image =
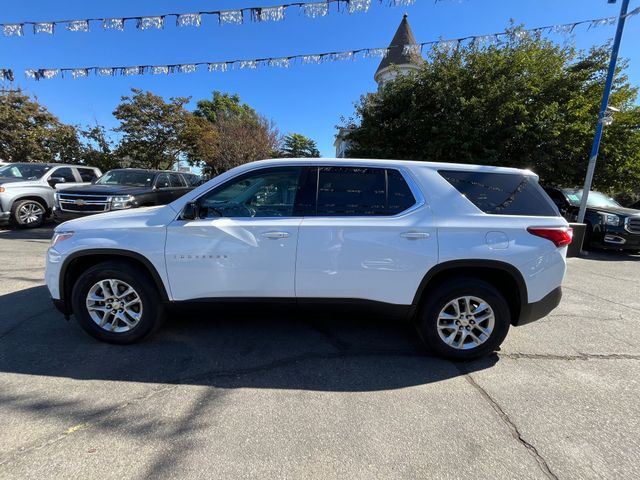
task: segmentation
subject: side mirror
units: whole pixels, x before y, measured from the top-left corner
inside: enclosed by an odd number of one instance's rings
[[[57,184],[62,183],[66,183],[66,179],[63,177],[59,177],[53,176],[49,178],[48,182],[51,187],[55,187]]]
[[[188,202],[183,209],[181,217],[184,220],[194,220],[198,218],[200,213],[200,209],[197,202]]]

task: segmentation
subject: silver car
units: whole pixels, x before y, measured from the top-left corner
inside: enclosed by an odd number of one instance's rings
[[[94,167],[48,163],[10,163],[0,167],[0,225],[11,224],[24,228],[34,228],[40,226],[51,213],[54,202],[54,194],[56,190],[60,190],[73,186],[88,184],[101,176],[101,171]]]

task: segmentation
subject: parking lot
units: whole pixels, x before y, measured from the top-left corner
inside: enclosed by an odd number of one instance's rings
[[[595,252],[585,258],[570,259],[562,305],[548,317],[528,326],[512,329],[500,352],[489,359],[458,365],[428,356],[408,326],[380,319],[262,312],[235,317],[228,312],[170,318],[158,334],[140,345],[121,347],[98,343],[54,310],[43,282],[44,255],[52,229],[0,231],[0,478],[364,478],[640,478],[640,256]]]

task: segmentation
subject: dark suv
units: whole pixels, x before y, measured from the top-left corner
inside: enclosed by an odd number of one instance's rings
[[[594,247],[640,252],[640,210],[625,208],[611,198],[600,192],[592,191],[589,194],[585,219],[587,226],[584,243],[585,248]],[[556,188],[544,188],[547,193],[558,207],[563,216],[570,222],[576,221],[582,197],[582,189]]]
[[[54,216],[57,221],[64,221],[86,215],[130,208],[168,204],[194,188],[184,177],[182,173],[171,171],[162,171],[138,169],[117,169],[109,171],[90,185],[67,189],[57,193],[55,197]]]

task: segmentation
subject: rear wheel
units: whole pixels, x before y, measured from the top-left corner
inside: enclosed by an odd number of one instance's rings
[[[455,360],[468,360],[484,356],[495,350],[504,341],[510,325],[510,311],[507,303],[502,294],[492,285],[482,280],[471,278],[458,278],[448,280],[434,290],[430,292],[416,320],[416,326],[420,335],[427,346],[440,356]]]
[[[18,200],[13,204],[12,211],[12,217],[15,224],[21,228],[33,228],[40,227],[44,222],[46,214],[46,208],[39,202],[35,200]]]
[[[109,261],[93,266],[81,275],[73,288],[72,297],[73,312],[82,328],[95,338],[108,343],[123,344],[133,343],[142,339],[156,330],[162,321],[162,308],[157,299],[158,295],[148,274],[142,270],[125,262]]]

